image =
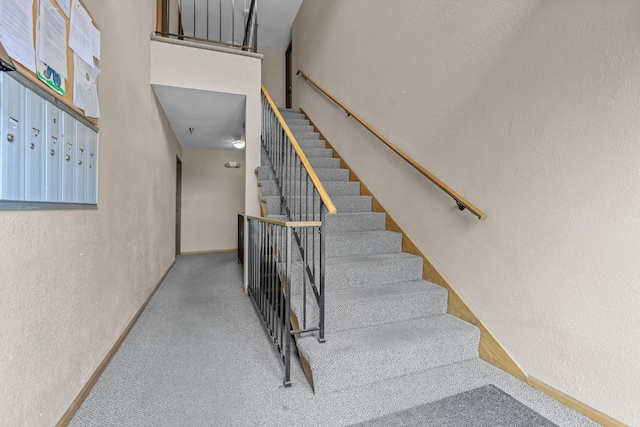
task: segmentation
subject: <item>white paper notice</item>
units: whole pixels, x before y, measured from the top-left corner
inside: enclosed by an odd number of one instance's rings
[[[0,0],[0,41],[10,57],[35,73],[36,72],[34,40],[33,35],[33,14],[32,12],[33,0]]]
[[[101,49],[100,42],[100,32],[96,27],[92,25],[92,38],[93,52],[93,56],[98,60],[100,60],[100,53]]]
[[[86,62],[90,65],[93,61],[93,51],[92,30],[93,24],[91,19],[87,12],[81,4],[77,0],[73,0],[70,21],[69,47]]]
[[[38,28],[38,59],[45,63],[59,74],[62,78],[67,79],[67,59],[66,36],[66,22],[64,18],[52,4],[47,0],[41,0],[40,5],[40,12]]]
[[[85,114],[90,117],[100,117],[99,101],[98,97],[96,79],[100,73],[99,69],[88,64],[84,61],[76,54],[74,54],[74,104],[79,108],[83,109]]]
[[[56,0],[57,3],[61,9],[65,14],[68,18],[70,16],[70,12],[71,0]]]

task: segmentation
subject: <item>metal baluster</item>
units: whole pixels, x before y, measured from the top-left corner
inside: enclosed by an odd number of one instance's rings
[[[222,42],[222,4],[222,0],[219,0],[219,41]]]
[[[255,289],[253,298],[259,310],[259,297],[260,279],[261,281],[260,272],[260,265],[261,243],[262,237],[260,233],[261,224],[255,221],[254,226],[255,249],[254,247],[255,255],[255,281],[254,285]]]
[[[270,247],[271,251],[271,285],[269,289],[267,300],[269,304],[269,321],[271,333],[274,338],[274,342],[277,342],[273,327],[274,325],[274,316],[273,312],[276,308],[273,303],[276,289],[278,285],[278,276],[277,251],[277,226],[273,225],[270,225],[269,230],[271,241]]]
[[[270,267],[269,258],[269,228],[267,224],[262,224],[262,233],[264,237],[262,248],[262,252],[265,259],[262,260],[264,278],[262,282],[262,291],[260,294],[262,305],[262,320],[264,320],[264,314],[266,309],[266,301],[267,301],[265,293],[267,288],[269,287],[269,271]]]
[[[207,0],[207,17],[206,24],[207,22],[206,33],[206,37],[208,41],[209,39],[209,0]]]
[[[236,46],[235,45],[235,0],[232,0],[232,45]]]
[[[288,316],[285,310],[286,306],[285,293],[291,284],[289,281],[289,277],[285,271],[283,271],[283,275],[282,288],[278,297],[280,301],[280,343],[284,349],[285,336],[289,334],[289,332],[285,327],[285,320]],[[290,242],[287,241],[287,232],[291,231],[290,227],[282,227],[281,233],[282,243],[282,248],[284,260],[282,264],[282,269],[284,270],[291,254],[289,247]]]
[[[266,277],[265,273],[264,254],[265,241],[267,237],[264,231],[264,223],[261,222],[260,225],[260,287],[258,295],[259,301],[258,307],[260,311],[260,315],[264,313],[263,298],[264,282]]]
[[[247,251],[249,255],[247,262],[248,280],[247,286],[249,291],[249,295],[252,296],[251,286],[252,288],[253,266],[253,258],[252,235],[252,230],[251,232],[252,220],[247,217],[247,224],[248,234],[247,232],[248,240],[248,249]]]
[[[302,180],[302,174],[303,172],[302,168],[302,164],[299,156],[296,156],[296,162],[295,166],[296,174],[296,181],[301,180]],[[300,217],[302,217],[302,212],[304,212],[305,211],[307,207],[302,205],[307,203],[307,202],[303,200],[302,194],[299,194],[298,197],[299,203],[298,205],[300,209],[298,210],[300,213]]]
[[[314,255],[312,262],[312,277],[311,279],[314,285],[317,283],[316,279],[317,275],[316,268],[316,258]],[[313,241],[314,249],[315,251],[316,239],[316,233],[314,228],[313,232],[312,237],[313,235]],[[315,197],[317,193],[314,189],[313,193],[314,201],[314,209],[313,213],[315,219]],[[318,203],[322,204],[322,200]]]
[[[319,308],[319,313],[320,317],[319,322],[319,342],[324,343],[325,341],[325,267],[325,250],[326,236],[325,232],[326,228],[326,206],[321,202],[320,210],[321,220],[322,222],[320,228],[320,264],[319,291],[320,295]]]
[[[290,276],[291,266],[291,236],[292,232],[291,227],[287,227],[287,232],[286,255],[287,253],[285,272],[284,276],[287,283],[286,289],[285,314],[283,318],[285,326],[285,341],[284,345],[285,365],[285,374],[284,387],[291,387],[290,376],[290,350],[291,328],[290,315],[289,315],[291,308],[290,306],[291,302],[291,287],[288,281]]]
[[[307,285],[306,274],[303,274],[303,314],[302,329],[307,329]],[[307,240],[307,233],[310,228],[304,228],[304,235],[305,245],[303,246],[305,249],[305,257],[303,257],[303,269],[308,265],[308,247],[306,246]]]
[[[196,0],[194,0],[193,5],[193,36],[195,39],[196,35]]]

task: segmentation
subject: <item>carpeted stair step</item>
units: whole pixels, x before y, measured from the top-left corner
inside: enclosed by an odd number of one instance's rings
[[[366,231],[339,233],[335,234],[327,233],[325,240],[325,259],[362,255],[386,254],[399,253],[402,249],[402,234],[391,231],[381,230],[377,231]],[[292,256],[292,261],[299,261],[301,258],[299,251],[293,251]],[[319,258],[320,254],[319,241],[316,239],[315,257]]]
[[[409,282],[385,284],[363,288],[336,290],[327,293],[326,297],[325,328],[326,336],[330,337],[335,332],[370,326],[444,314],[447,310],[447,299],[448,293],[445,288],[423,280]],[[318,305],[313,297],[312,291],[308,288],[306,320],[308,325],[318,324]],[[302,326],[303,317],[303,298],[292,298],[291,308]]]
[[[285,119],[285,120],[287,124],[290,128],[300,126],[310,126],[310,123],[308,119],[304,118],[297,118],[293,119]]]
[[[332,158],[333,156],[333,151],[332,149],[324,148],[312,148],[308,149],[304,149],[303,151],[306,156],[310,159],[315,157],[319,157]]]
[[[310,164],[315,168],[341,168],[341,163],[339,158],[314,157],[308,157]],[[305,155],[307,155],[306,153],[305,151]]]
[[[338,213],[333,215],[326,215],[326,219],[325,230],[328,235],[352,232],[357,232],[380,231],[385,230],[386,215],[382,213],[366,211],[360,212],[340,212],[338,209]],[[268,209],[268,213],[281,214],[275,198],[280,196],[268,195],[262,197],[265,202],[272,200],[272,204],[273,210]],[[307,220],[320,220],[320,214],[316,210],[316,215]],[[264,181],[262,189],[264,195],[265,189],[264,183],[271,183],[274,181]],[[339,195],[335,200],[341,200]],[[282,220],[288,220],[284,216]]]
[[[350,171],[348,169],[332,168],[314,168],[314,171],[321,181],[321,182],[328,181],[349,181],[349,175]],[[275,173],[270,166],[259,166],[257,169],[259,180],[275,180]],[[301,172],[299,168],[290,168],[288,172],[291,176],[300,174]]]
[[[379,231],[357,232],[334,234],[327,234],[325,242],[325,258],[344,257],[363,255],[400,253],[402,248],[402,234],[384,230]],[[292,253],[292,261],[299,261],[301,257],[299,250]],[[319,239],[316,239],[315,257],[319,260]]]
[[[330,286],[331,292],[342,289],[361,288],[371,286],[420,280],[422,279],[422,272],[423,262],[422,258],[407,253],[401,252],[399,253],[330,258],[325,259],[325,283]],[[303,267],[301,262],[293,262],[291,272],[292,292],[299,292],[299,287],[303,282]],[[269,215],[270,218],[278,219],[278,217]]]
[[[321,345],[314,336],[303,337],[297,340],[297,348],[309,364],[313,375],[314,391],[319,394],[372,383],[467,360],[478,357],[478,347],[480,332],[478,328],[451,315],[441,315],[373,326],[332,333],[331,338]]]
[[[299,110],[291,109],[279,109],[280,114],[282,115],[286,122],[290,119],[295,119],[302,118],[304,119],[305,117]]]
[[[324,155],[324,151],[322,153],[324,157],[311,156],[310,158],[308,152],[304,151],[305,155],[311,164],[315,168],[340,168],[340,159],[336,157],[329,157]],[[260,164],[263,166],[270,166],[271,164],[268,157],[264,154],[260,159]],[[327,148],[319,148],[319,150],[328,150]],[[329,152],[333,152],[330,149]]]
[[[356,182],[342,181],[325,181],[323,184],[329,196],[356,196],[360,195],[360,183]],[[276,182],[271,180],[267,180],[263,181],[260,181],[258,185],[262,187],[263,196],[272,196],[281,194],[279,188]],[[294,183],[295,196],[299,196],[299,191],[301,186],[300,182],[296,181]],[[284,183],[283,193],[287,194],[289,183]]]
[[[308,127],[312,129],[311,130],[302,131],[304,130],[292,132],[296,140],[320,140],[320,136],[319,133],[315,132],[312,130],[314,128]]]
[[[306,123],[295,123],[287,122],[287,124],[294,135],[297,139],[297,134],[300,133],[304,134],[305,133],[314,133],[315,131],[314,127],[309,124],[308,122]]]
[[[291,112],[287,112],[283,114],[282,115],[282,116],[285,120],[286,123],[289,124],[289,121],[294,120],[294,121],[303,120],[307,120],[307,119],[302,113],[298,112],[295,113]]]
[[[368,231],[352,233],[328,234],[325,239],[325,257],[329,258],[360,255],[387,254],[402,251],[402,234],[391,231],[382,230],[384,231]]]
[[[372,212],[339,212],[333,215],[327,215],[325,227],[328,234],[335,233],[366,231],[385,230],[386,215],[384,213]]]
[[[327,149],[325,141],[317,139],[296,139],[296,140],[302,149],[305,154],[306,155],[307,155],[305,150],[314,149]]]
[[[371,212],[372,200],[371,196],[360,196],[335,196],[331,198],[336,208],[339,213]]]
[[[339,213],[371,212],[372,197],[370,196],[336,196],[331,198]],[[265,196],[262,201],[267,204],[269,214],[270,213],[277,213],[281,212],[281,200],[280,196]],[[306,205],[303,201],[307,201],[307,210],[311,211],[312,207],[311,204],[312,198],[303,198],[302,206]],[[315,210],[319,211],[320,201],[319,197],[315,197]],[[300,198],[298,198],[294,208],[298,210],[300,209]]]

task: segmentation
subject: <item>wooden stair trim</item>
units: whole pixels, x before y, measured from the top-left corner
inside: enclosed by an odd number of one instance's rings
[[[309,363],[299,350],[298,351],[299,360],[305,376],[311,387],[313,391],[314,389],[313,375]],[[294,330],[299,330],[299,322],[297,317],[293,311],[290,312],[291,321],[291,325]],[[301,335],[299,334],[295,334],[294,337],[295,340],[299,339]]]
[[[550,396],[566,406],[567,406],[579,412],[596,422],[606,427],[627,427],[627,425],[620,422],[597,410],[575,399],[556,389],[533,377],[529,376],[526,382],[530,385]]]
[[[481,332],[479,351],[480,358],[525,382],[527,377],[523,370],[489,330],[478,318],[473,312],[468,305],[428,258],[421,251],[413,241],[385,209],[382,205],[337,152],[320,131],[302,108],[300,110],[305,116],[313,127],[315,132],[319,132],[320,140],[325,142],[326,147],[332,149],[334,158],[339,158],[341,166],[350,170],[350,181],[360,183],[361,195],[372,197],[372,211],[386,213],[386,230],[402,233],[402,251],[419,256],[423,259],[423,279],[441,286],[447,289],[449,294],[448,301],[448,313],[477,326]]]

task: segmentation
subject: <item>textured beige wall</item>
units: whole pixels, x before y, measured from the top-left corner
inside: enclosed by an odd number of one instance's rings
[[[184,148],[182,154],[183,169],[182,194],[181,252],[196,252],[237,248],[237,212],[243,211],[244,201],[245,169],[244,151],[193,149]],[[225,168],[225,162],[240,162],[241,169]]]
[[[149,35],[155,27],[155,1],[117,2],[84,0],[102,30],[102,73],[98,79],[102,114],[99,126],[99,209],[86,211],[0,211],[0,426],[51,426],[57,423],[174,259],[175,229],[175,160],[181,149],[151,89],[149,78]]]
[[[151,82],[154,84],[236,94],[246,96],[245,149],[245,210],[248,215],[259,215],[259,201],[257,191],[257,181],[254,171],[260,161],[261,107],[260,88],[261,58],[234,54],[183,46],[156,41],[151,42]],[[190,70],[189,74],[184,72]]]
[[[294,85],[294,107],[303,106],[339,152],[529,374],[630,425],[640,425],[640,351],[638,336],[640,321],[640,214],[640,174],[640,98],[640,3],[635,0],[491,1],[332,1],[305,1],[293,27],[294,69],[302,68],[383,134],[488,214],[483,223],[467,212],[459,212],[451,199],[405,165],[332,103],[297,78]]]
[[[151,82],[154,84],[237,94],[246,96],[245,142],[246,141],[244,166],[245,178],[245,193],[244,208],[246,215],[260,215],[257,180],[254,170],[260,163],[261,107],[261,55],[250,55],[232,54],[211,50],[182,46],[153,40],[151,44]],[[248,250],[248,233],[245,226],[245,257]],[[244,270],[244,280],[246,286],[248,270]]]
[[[286,103],[286,96],[285,51],[273,48],[259,47],[257,52],[264,56],[262,63],[262,83],[269,93],[277,107],[285,107]]]

